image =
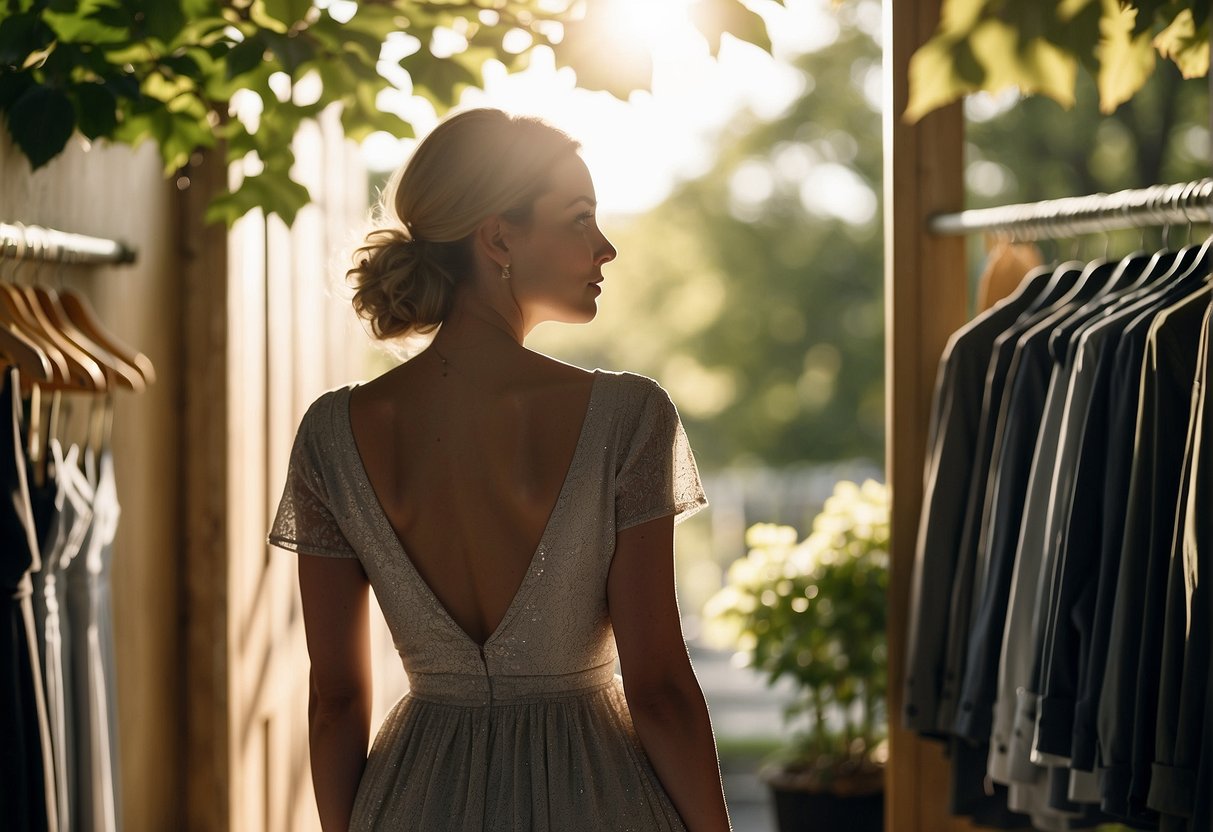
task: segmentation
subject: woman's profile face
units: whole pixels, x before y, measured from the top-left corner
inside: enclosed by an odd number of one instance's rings
[[[601,294],[602,266],[615,258],[617,252],[597,226],[595,193],[588,169],[578,154],[569,153],[554,166],[551,173],[551,188],[534,202],[532,221],[528,227],[515,229],[509,240],[513,294],[523,312],[528,328],[545,320],[580,323],[592,320],[597,311],[596,299]]]

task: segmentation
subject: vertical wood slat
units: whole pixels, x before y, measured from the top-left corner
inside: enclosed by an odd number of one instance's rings
[[[944,832],[974,828],[968,821],[951,817],[947,809],[949,790],[948,764],[938,747],[900,728],[901,695],[912,570],[918,521],[923,495],[923,466],[931,400],[938,361],[949,335],[966,321],[966,281],[963,238],[938,238],[926,232],[927,217],[934,212],[959,210],[963,205],[963,119],[960,104],[948,106],[909,126],[900,117],[908,101],[909,58],[930,37],[939,20],[940,0],[887,0],[885,7],[885,85],[888,102],[884,118],[886,373],[887,475],[891,488],[891,573],[889,599],[889,670],[890,760],[887,785],[886,829],[895,832]]]
[[[248,631],[265,634],[250,645],[244,663],[251,673],[257,667],[264,683],[245,689],[246,700],[239,705],[262,726],[263,750],[255,742],[247,748],[240,765],[259,769],[249,778],[257,784],[244,795],[246,818],[261,817],[258,827],[270,832],[302,832],[319,828],[309,776],[307,734],[308,663],[297,589],[297,554],[264,547],[264,534],[281,493],[294,432],[308,405],[323,391],[351,380],[349,357],[359,353],[348,324],[353,315],[345,299],[330,291],[331,263],[337,258],[332,238],[342,240],[366,206],[332,198],[331,186],[340,183],[339,198],[352,181],[365,192],[365,176],[356,149],[346,140],[335,111],[324,113],[318,123],[305,123],[294,139],[296,174],[314,197],[289,229],[275,217],[266,221],[259,342],[248,346],[264,357],[264,373],[258,380],[264,408],[261,432],[264,476],[258,483],[259,493],[249,495],[262,506],[263,520],[255,542],[250,528],[243,549],[266,553],[245,581],[256,585]],[[232,280],[256,283],[249,274]]]
[[[229,233],[233,241],[229,268],[228,419],[229,541],[229,668],[232,792],[232,829],[263,828],[267,773],[265,769],[269,732],[263,723],[274,680],[270,659],[274,641],[268,605],[272,591],[262,539],[265,533],[266,441],[269,412],[267,401],[268,353],[267,308],[269,244],[268,220],[257,210],[240,219]]]
[[[181,205],[184,356],[181,409],[183,425],[180,454],[185,479],[180,515],[184,520],[182,546],[185,557],[184,606],[186,613],[186,747],[190,756],[185,794],[189,829],[198,832],[222,832],[229,828],[230,773],[228,718],[228,594],[227,590],[228,492],[227,348],[228,344],[228,235],[223,225],[208,225],[202,220],[210,198],[226,189],[227,169],[222,148],[201,154],[190,167],[191,186],[182,193]]]

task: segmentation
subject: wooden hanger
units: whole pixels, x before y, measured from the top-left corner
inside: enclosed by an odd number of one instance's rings
[[[80,330],[72,321],[55,290],[39,285],[31,287],[34,301],[39,305],[51,324],[88,355],[105,370],[107,379],[112,384],[138,393],[146,389],[147,383],[139,367],[101,345]],[[64,261],[59,259],[59,282],[61,282]]]
[[[53,368],[45,353],[33,342],[29,340],[10,324],[0,324],[0,359],[18,367],[23,387],[33,382],[50,383],[55,377]]]
[[[40,333],[36,324],[30,317],[18,290],[13,281],[19,269],[20,259],[25,255],[27,248],[24,239],[17,244],[14,254],[19,264],[11,270],[8,281],[0,279],[0,324],[12,329],[20,337],[38,349],[50,364],[52,377],[46,384],[53,387],[71,382],[65,357],[55,344]]]
[[[129,346],[106,328],[95,313],[85,297],[70,289],[62,289],[58,294],[58,300],[68,319],[83,334],[110,354],[136,370],[143,380],[145,388],[156,382],[156,372],[152,361],[143,353]]]
[[[54,344],[63,354],[69,368],[69,381],[73,389],[91,392],[103,392],[109,388],[105,371],[99,363],[52,323],[38,301],[32,286],[21,286],[14,281],[13,286],[17,289],[17,301],[23,304],[38,331]],[[36,250],[41,255],[42,249],[40,245]]]
[[[16,288],[11,284],[0,280],[0,324],[11,330],[26,342],[36,348],[47,361],[51,369],[51,380],[46,383],[53,385],[67,383],[69,379],[67,363],[64,357],[54,344],[40,334],[33,322],[29,318],[24,306],[18,298]]]

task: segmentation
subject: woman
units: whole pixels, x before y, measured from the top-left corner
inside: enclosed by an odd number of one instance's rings
[[[673,523],[707,504],[675,407],[658,384],[638,375],[581,370],[525,349],[524,338],[541,321],[587,322],[595,316],[605,266],[617,253],[596,225],[594,188],[574,140],[542,121],[481,109],[450,117],[425,139],[385,193],[386,225],[370,234],[350,272],[355,308],[381,340],[439,329],[428,349],[371,382],[326,393],[312,405],[300,425],[271,542],[301,553],[299,573],[311,674],[310,718],[313,783],[324,830],[727,830],[729,825],[706,705],[689,663],[674,598]],[[410,692],[390,712],[367,755],[371,682],[368,636],[368,587],[373,587],[409,676]]]

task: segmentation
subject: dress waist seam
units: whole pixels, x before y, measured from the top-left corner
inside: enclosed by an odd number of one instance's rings
[[[616,679],[612,674],[611,678],[588,686],[544,691],[540,690],[503,696],[500,690],[495,690],[491,701],[479,692],[471,692],[464,694],[447,694],[411,688],[405,695],[405,699],[450,707],[476,710],[534,704],[546,704],[581,699],[600,692],[615,683]]]

